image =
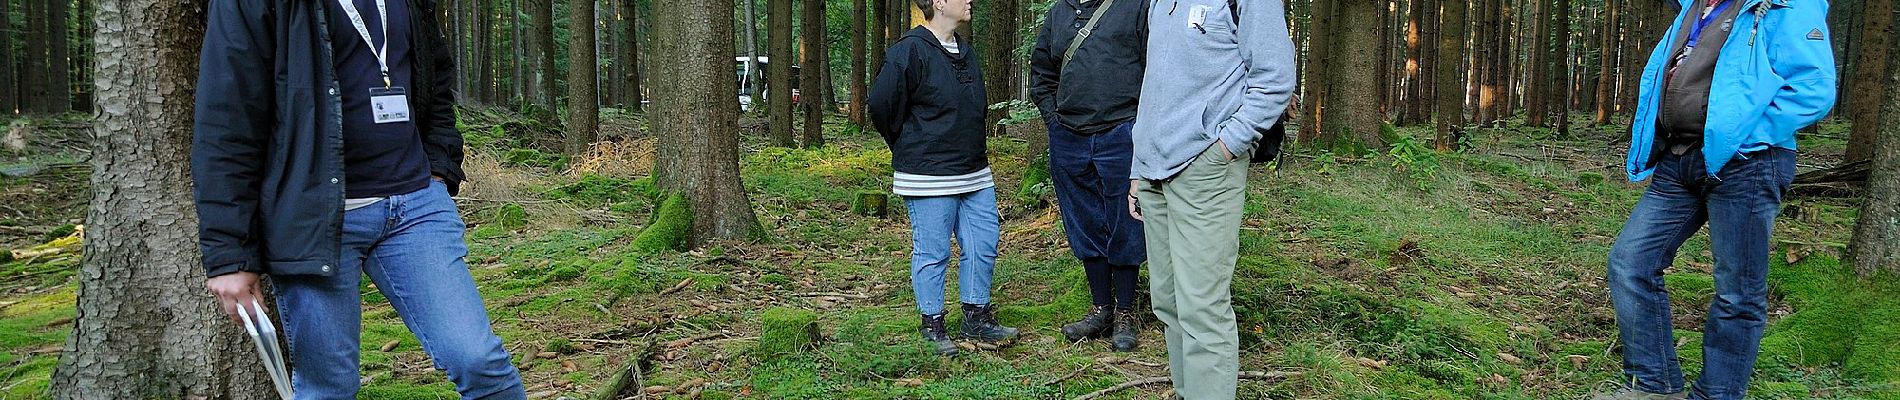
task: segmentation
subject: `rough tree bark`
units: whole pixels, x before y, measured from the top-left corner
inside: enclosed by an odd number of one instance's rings
[[[764,54],[759,45],[758,18],[756,0],[737,0],[744,3],[746,16],[745,39],[745,50],[748,57],[745,63],[745,69],[747,75],[744,81],[748,83],[748,87],[740,89],[747,90],[747,94],[750,98],[751,112],[756,113],[767,100],[761,91],[763,89],[762,80],[765,75],[760,68],[759,57]]]
[[[273,396],[252,344],[204,290],[204,277],[199,261],[191,190],[188,163],[192,135],[193,91],[205,19],[199,6],[189,2],[141,0],[100,0],[94,17],[97,69],[93,83],[97,88],[99,109],[92,129],[92,190],[82,262],[78,273],[77,316],[49,385],[54,399],[196,398],[201,399],[263,399]]]
[[[1435,110],[1436,132],[1435,148],[1440,151],[1454,150],[1456,143],[1456,135],[1463,124],[1466,87],[1464,80],[1467,70],[1461,66],[1465,58],[1465,44],[1467,39],[1465,33],[1467,4],[1465,0],[1449,0],[1441,3],[1443,8],[1441,15],[1436,69],[1438,73]]]
[[[1614,72],[1619,60],[1618,55],[1620,49],[1627,48],[1622,45],[1623,36],[1620,20],[1623,0],[1605,0],[1606,4],[1603,11],[1605,15],[1601,25],[1601,36],[1599,41],[1600,59],[1596,86],[1593,122],[1594,126],[1609,124],[1615,102],[1614,91],[1617,81]]]
[[[1310,18],[1311,31],[1309,36],[1307,69],[1302,72],[1301,84],[1305,87],[1302,97],[1301,126],[1298,135],[1300,142],[1309,143],[1318,141],[1321,136],[1321,128],[1326,122],[1328,115],[1327,111],[1332,61],[1331,57],[1337,38],[1333,33],[1333,21],[1338,5],[1333,1],[1315,0],[1311,6],[1312,14]]]
[[[1017,19],[1018,3],[1014,0],[988,0],[985,4],[977,6],[983,10],[975,17],[984,21],[977,31],[977,50],[981,52],[988,104],[997,104],[1011,99],[1017,92],[1014,88],[1015,72],[1014,51],[1018,45],[1017,34],[1018,30]],[[997,123],[1006,116],[1008,110],[990,110],[987,114],[986,125],[992,135],[1005,135],[1005,128]]]
[[[477,0],[474,11],[475,21],[476,50],[472,52],[472,63],[465,65],[469,68],[476,70],[476,80],[474,84],[475,98],[478,104],[493,104],[495,75],[493,70],[490,66],[490,60],[495,58],[492,45],[494,36],[492,32],[494,0]]]
[[[748,238],[758,231],[759,225],[740,180],[737,105],[731,98],[737,88],[731,72],[733,36],[732,0],[708,0],[654,9],[653,69],[662,79],[655,79],[656,90],[669,95],[656,97],[653,109],[655,126],[659,131],[659,151],[653,175],[661,188],[683,195],[691,203],[693,224],[690,244],[696,248],[713,240]]]
[[[1405,43],[1407,50],[1404,68],[1406,82],[1403,111],[1399,124],[1412,125],[1426,122],[1427,118],[1423,105],[1424,88],[1422,63],[1425,49],[1430,48],[1424,42],[1422,23],[1424,16],[1423,10],[1434,5],[1421,0],[1408,0],[1409,10],[1406,14],[1407,21],[1405,33]]]
[[[1870,155],[1874,163],[1868,183],[1868,196],[1861,211],[1849,252],[1857,273],[1863,276],[1870,276],[1880,271],[1900,274],[1900,91],[1888,91],[1881,96],[1884,102],[1878,132],[1872,144],[1875,148]],[[1863,31],[1861,43],[1855,45],[1860,53],[1890,53],[1895,51],[1892,42],[1886,42],[1880,47],[1873,47],[1865,42],[1871,35]],[[1888,87],[1900,87],[1900,63],[1888,63],[1884,68],[1884,84]],[[1868,20],[1885,20],[1892,24],[1891,13],[1885,18],[1862,18]],[[1877,0],[1867,0],[1868,4],[1888,2]],[[1871,82],[1860,82],[1859,85],[1867,85]],[[1870,17],[1879,14],[1870,14],[1863,17]],[[1881,32],[1882,36],[1891,32]]]
[[[1381,68],[1378,51],[1340,51],[1337,56],[1338,62],[1327,68],[1337,73],[1335,89],[1330,90],[1329,101],[1333,118],[1325,122],[1319,144],[1334,149],[1355,152],[1383,148],[1380,129],[1383,118],[1376,97],[1370,94],[1382,89],[1377,77]],[[1364,49],[1381,45],[1381,34],[1379,29],[1353,29],[1341,26],[1327,29],[1337,36],[1338,44],[1344,49]],[[1336,17],[1377,14],[1382,0],[1343,0],[1336,3],[1339,8]],[[1334,21],[1343,22],[1346,18],[1335,18]]]
[[[641,69],[639,24],[641,20],[637,0],[620,0],[625,20],[621,27],[624,39],[619,48],[620,54],[616,63],[621,63],[622,76],[618,83],[621,88],[623,106],[630,110],[638,111],[643,109],[645,100]]]
[[[0,19],[0,116],[13,116],[17,111],[19,103],[20,81],[15,67],[13,46],[14,36],[10,17],[12,6],[12,1],[0,0],[0,16],[9,16]]]
[[[1547,68],[1547,74],[1552,80],[1550,93],[1552,98],[1550,103],[1556,110],[1556,130],[1558,138],[1570,138],[1570,101],[1573,92],[1572,83],[1570,42],[1571,36],[1571,8],[1568,1],[1553,0],[1554,10],[1551,36],[1556,40],[1548,46],[1552,46],[1550,64]]]
[[[553,0],[521,0],[526,2],[525,6],[530,18],[529,48],[525,56],[530,64],[528,76],[516,78],[527,80],[525,95],[527,101],[539,107],[544,112],[552,111],[557,102],[557,95],[553,89],[557,71],[555,63],[557,50],[554,37]]]
[[[568,132],[567,149],[569,154],[580,154],[597,139],[598,121],[598,64],[595,43],[595,0],[574,0],[569,4],[570,20],[570,34],[568,80],[568,111],[566,127]]]
[[[848,105],[848,118],[854,123],[862,125],[866,120],[866,112],[864,104],[867,76],[867,63],[866,54],[867,50],[866,25],[865,16],[867,12],[867,5],[866,0],[853,0],[853,9],[849,31],[851,50],[851,64]]]
[[[1864,0],[1861,15],[1861,29],[1857,34],[1858,40],[1853,58],[1853,78],[1845,80],[1854,82],[1856,93],[1884,93],[1888,86],[1882,75],[1886,73],[1889,60],[1889,42],[1891,37],[1892,19],[1875,17],[1893,15],[1893,0]],[[1851,162],[1869,159],[1873,156],[1874,143],[1882,127],[1879,122],[1883,120],[1882,96],[1860,95],[1846,97],[1847,112],[1852,124],[1846,152],[1846,161]]]
[[[773,145],[781,147],[796,147],[793,134],[793,120],[792,81],[791,68],[795,63],[792,53],[792,20],[795,16],[792,6],[792,0],[767,0],[768,31],[766,35],[768,46],[768,69],[767,90],[769,117],[768,129],[770,139]]]
[[[803,19],[800,37],[804,51],[799,82],[801,97],[800,105],[804,113],[804,122],[800,137],[803,146],[815,148],[823,146],[824,116],[829,105],[825,100],[823,95],[825,81],[824,76],[829,75],[829,68],[825,14],[825,0],[800,0],[803,11]]]
[[[1554,8],[1560,7],[1559,0],[1534,0],[1531,5],[1534,27],[1529,66],[1529,78],[1525,82],[1525,108],[1527,113],[1525,117],[1526,125],[1537,127],[1545,126],[1547,117],[1553,71],[1549,68],[1555,56],[1552,50],[1552,17]]]

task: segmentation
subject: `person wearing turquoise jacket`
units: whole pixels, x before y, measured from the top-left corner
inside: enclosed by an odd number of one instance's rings
[[[1795,174],[1796,131],[1820,121],[1835,104],[1837,77],[1826,18],[1829,5],[1826,0],[1680,0],[1682,10],[1651,56],[1643,73],[1626,168],[1630,181],[1651,180],[1608,254],[1608,280],[1623,347],[1623,384],[1619,391],[1598,395],[1597,399],[1743,399],[1752,373],[1766,321],[1770,237],[1784,195]],[[1715,289],[1703,330],[1703,369],[1691,390],[1678,363],[1668,293],[1664,287],[1663,270],[1672,265],[1679,246],[1705,225],[1709,227]]]

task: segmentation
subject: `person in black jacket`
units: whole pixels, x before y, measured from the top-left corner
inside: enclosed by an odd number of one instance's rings
[[[1013,339],[1019,331],[996,323],[989,295],[1000,227],[992,174],[987,162],[985,128],[986,100],[976,50],[954,30],[971,20],[970,0],[913,0],[928,20],[892,45],[867,97],[871,120],[892,151],[895,193],[905,197],[913,234],[912,277],[913,290],[922,321],[921,334],[942,355],[956,355],[958,347],[948,339],[944,318],[944,277],[953,233],[962,251],[958,272],[964,318],[960,331],[964,337],[993,342]]]
[[[1122,182],[1130,173],[1134,146],[1131,138],[1144,72],[1147,34],[1147,3],[1137,0],[1058,0],[1052,5],[1031,57],[1032,94],[1046,121],[1049,135],[1048,167],[1073,255],[1082,262],[1094,305],[1081,320],[1061,327],[1061,332],[1071,341],[1110,335],[1114,351],[1131,351],[1137,348],[1140,314],[1134,311],[1134,300],[1139,282],[1139,267],[1146,259],[1143,225],[1130,215],[1126,200],[1130,187]]]
[[[227,315],[257,299],[259,274],[269,274],[290,352],[294,389],[299,399],[353,399],[360,385],[361,276],[367,274],[416,336],[436,366],[444,370],[465,399],[524,399],[524,387],[499,337],[493,333],[481,299],[465,264],[464,224],[450,196],[460,188],[463,140],[456,130],[452,93],[454,66],[438,24],[434,0],[211,0],[206,7],[207,27],[201,55],[191,160],[207,288],[219,298]]]

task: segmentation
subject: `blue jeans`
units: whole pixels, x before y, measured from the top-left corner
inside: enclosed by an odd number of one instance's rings
[[[346,212],[342,228],[342,257],[334,276],[284,276],[271,279],[290,350],[293,384],[297,399],[354,399],[360,385],[359,358],[361,325],[360,280],[366,273],[416,337],[437,368],[445,371],[464,399],[525,399],[524,387],[499,337],[493,333],[481,298],[464,261],[467,249],[462,237],[465,226],[443,183],[433,181],[427,188]]]
[[[1714,260],[1714,293],[1703,332],[1704,368],[1690,398],[1705,399],[1743,399],[1754,365],[1766,322],[1767,284],[1771,232],[1785,192],[1795,173],[1795,152],[1788,149],[1771,149],[1742,155],[1726,164],[1716,179],[1708,176],[1699,150],[1681,156],[1667,155],[1659,163],[1651,183],[1638,203],[1609,253],[1608,281],[1624,349],[1624,374],[1632,388],[1653,393],[1675,393],[1686,389],[1673,338],[1669,297],[1664,285],[1663,270],[1673,264],[1679,246],[1707,223]]]
[[[982,305],[991,303],[989,294],[1000,233],[1000,217],[997,207],[994,187],[958,195],[924,197],[905,197],[913,238],[911,276],[914,294],[920,314],[933,315],[944,313],[945,272],[951,255],[951,242],[953,232],[962,253],[958,268],[961,303]]]

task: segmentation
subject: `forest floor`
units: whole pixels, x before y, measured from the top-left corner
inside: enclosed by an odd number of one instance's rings
[[[1104,341],[1065,342],[1055,327],[1079,316],[1089,303],[1079,263],[1070,256],[1046,183],[1021,184],[1033,158],[1026,140],[993,137],[990,146],[1005,222],[994,290],[1001,322],[1026,330],[1015,344],[945,359],[929,354],[916,336],[918,322],[908,286],[908,231],[900,200],[886,218],[853,214],[850,206],[860,192],[889,190],[889,153],[876,135],[835,120],[827,126],[829,145],[814,149],[766,148],[757,124],[746,124],[743,177],[767,241],[719,243],[693,252],[653,251],[632,244],[663,200],[647,179],[653,149],[638,117],[608,111],[604,144],[572,160],[546,151],[544,125],[473,111],[465,114],[471,180],[461,198],[471,249],[468,261],[496,325],[535,398],[593,398],[629,365],[639,365],[640,379],[619,397],[824,399],[835,398],[1070,398],[1145,377],[1168,375],[1160,325],[1149,320],[1139,352],[1115,354]],[[1614,320],[1602,276],[1607,249],[1643,188],[1622,178],[1621,127],[1579,128],[1575,139],[1557,139],[1543,128],[1476,129],[1463,152],[1433,155],[1413,140],[1377,155],[1352,157],[1296,148],[1279,168],[1253,168],[1233,292],[1242,333],[1242,369],[1285,375],[1241,382],[1240,398],[1573,399],[1617,385],[1619,366]],[[1751,398],[1900,398],[1900,278],[1857,279],[1838,260],[1857,213],[1852,199],[1794,197],[1777,226],[1772,272],[1772,315]],[[41,398],[73,315],[72,253],[0,264],[0,399]],[[383,297],[365,283],[362,363],[367,399],[456,398]],[[84,215],[86,171],[83,167],[57,167],[0,182],[0,244],[19,249],[60,238]],[[1691,377],[1700,369],[1699,330],[1712,290],[1707,234],[1697,235],[1667,272],[1682,363]],[[1844,125],[1803,137],[1803,170],[1834,164],[1843,147]],[[790,351],[767,351],[798,335],[760,322],[773,307],[774,322],[812,312],[822,340]],[[84,152],[49,152],[66,158],[9,158],[6,166],[71,163]],[[1160,398],[1166,384],[1119,391],[1106,398]],[[1425,130],[1404,128],[1394,137],[1429,136]]]

